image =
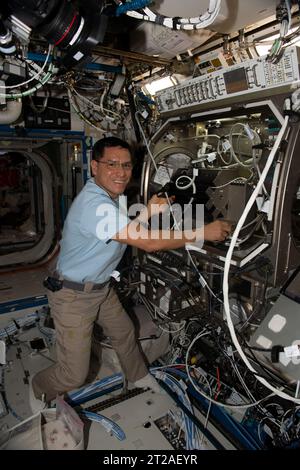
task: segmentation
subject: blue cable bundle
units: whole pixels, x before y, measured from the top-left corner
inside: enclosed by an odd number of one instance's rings
[[[120,426],[113,421],[106,417],[100,414],[83,410],[79,412],[82,415],[89,419],[89,420],[98,422],[105,428],[107,432],[112,432],[115,437],[120,440],[125,440],[126,436],[124,432]]]
[[[156,102],[140,91],[138,91],[137,94],[140,99],[150,105],[156,105]]]
[[[151,368],[151,372],[158,378],[164,382],[178,397],[182,404],[193,414],[193,409],[185,389],[186,389],[185,384],[171,375],[164,371],[158,370]],[[195,425],[189,417],[184,413],[180,410],[181,418],[181,426],[184,430],[186,445],[186,450],[193,450],[197,449],[202,450],[203,448],[201,441],[200,433]]]
[[[141,9],[150,4],[152,0],[133,0],[131,1],[118,6],[116,10],[116,16],[121,16],[119,15],[124,14],[128,11],[132,10],[136,10]]]
[[[122,373],[118,373],[111,376],[102,379],[98,381],[83,387],[75,391],[67,393],[69,397],[75,405],[79,399],[84,399],[87,401],[90,395],[95,392],[109,387],[114,384],[119,383],[124,379]]]

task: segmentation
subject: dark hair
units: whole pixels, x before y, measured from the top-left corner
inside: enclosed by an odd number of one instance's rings
[[[125,149],[130,150],[129,151],[131,155],[131,148],[129,144],[125,141],[116,137],[106,137],[99,140],[94,144],[92,152],[92,160],[94,160],[101,159],[103,156],[105,148],[110,147],[121,147]]]

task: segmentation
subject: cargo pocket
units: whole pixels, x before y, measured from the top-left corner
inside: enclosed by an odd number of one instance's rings
[[[59,322],[63,327],[68,328],[76,328],[80,327],[82,323],[82,319],[81,316],[68,313],[61,315],[61,317],[59,320]]]
[[[92,321],[88,323],[81,315],[76,315],[69,313],[62,316],[59,321],[60,325],[59,329],[60,355],[64,375],[70,389],[76,388],[82,385],[88,373],[90,357],[91,347]]]
[[[73,356],[80,347],[82,343],[82,319],[80,315],[76,315],[67,313],[55,317],[55,322],[57,341],[60,345],[62,351],[68,360]]]

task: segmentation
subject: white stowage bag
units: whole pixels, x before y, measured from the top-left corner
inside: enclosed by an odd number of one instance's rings
[[[58,397],[56,401],[58,407],[41,411],[12,428],[6,431],[0,438],[0,450],[84,450],[83,437],[83,424],[77,414],[62,398]]]
[[[46,422],[42,427],[42,431],[43,445],[45,450],[72,450],[76,448],[76,441],[68,427],[64,423],[61,419],[55,419],[57,420]]]

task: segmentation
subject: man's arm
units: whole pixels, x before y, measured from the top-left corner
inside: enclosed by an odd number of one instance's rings
[[[231,231],[231,225],[227,222],[217,220],[201,228],[192,231],[191,230],[187,237],[184,232],[168,230],[147,230],[134,220],[112,238],[112,239],[138,248],[148,252],[163,250],[170,250],[184,247],[186,243],[192,243],[199,240],[216,241],[224,241]]]
[[[148,252],[163,250],[170,250],[184,247],[186,243],[192,243],[199,240],[216,241],[223,241],[231,233],[232,225],[228,222],[218,220],[195,230],[184,231],[162,230],[149,230],[141,224],[147,222],[150,216],[156,213],[163,212],[168,206],[165,198],[160,198],[157,196],[153,196],[148,204],[147,208],[135,219],[113,237],[112,239],[138,248]],[[154,206],[156,210],[152,210]]]

